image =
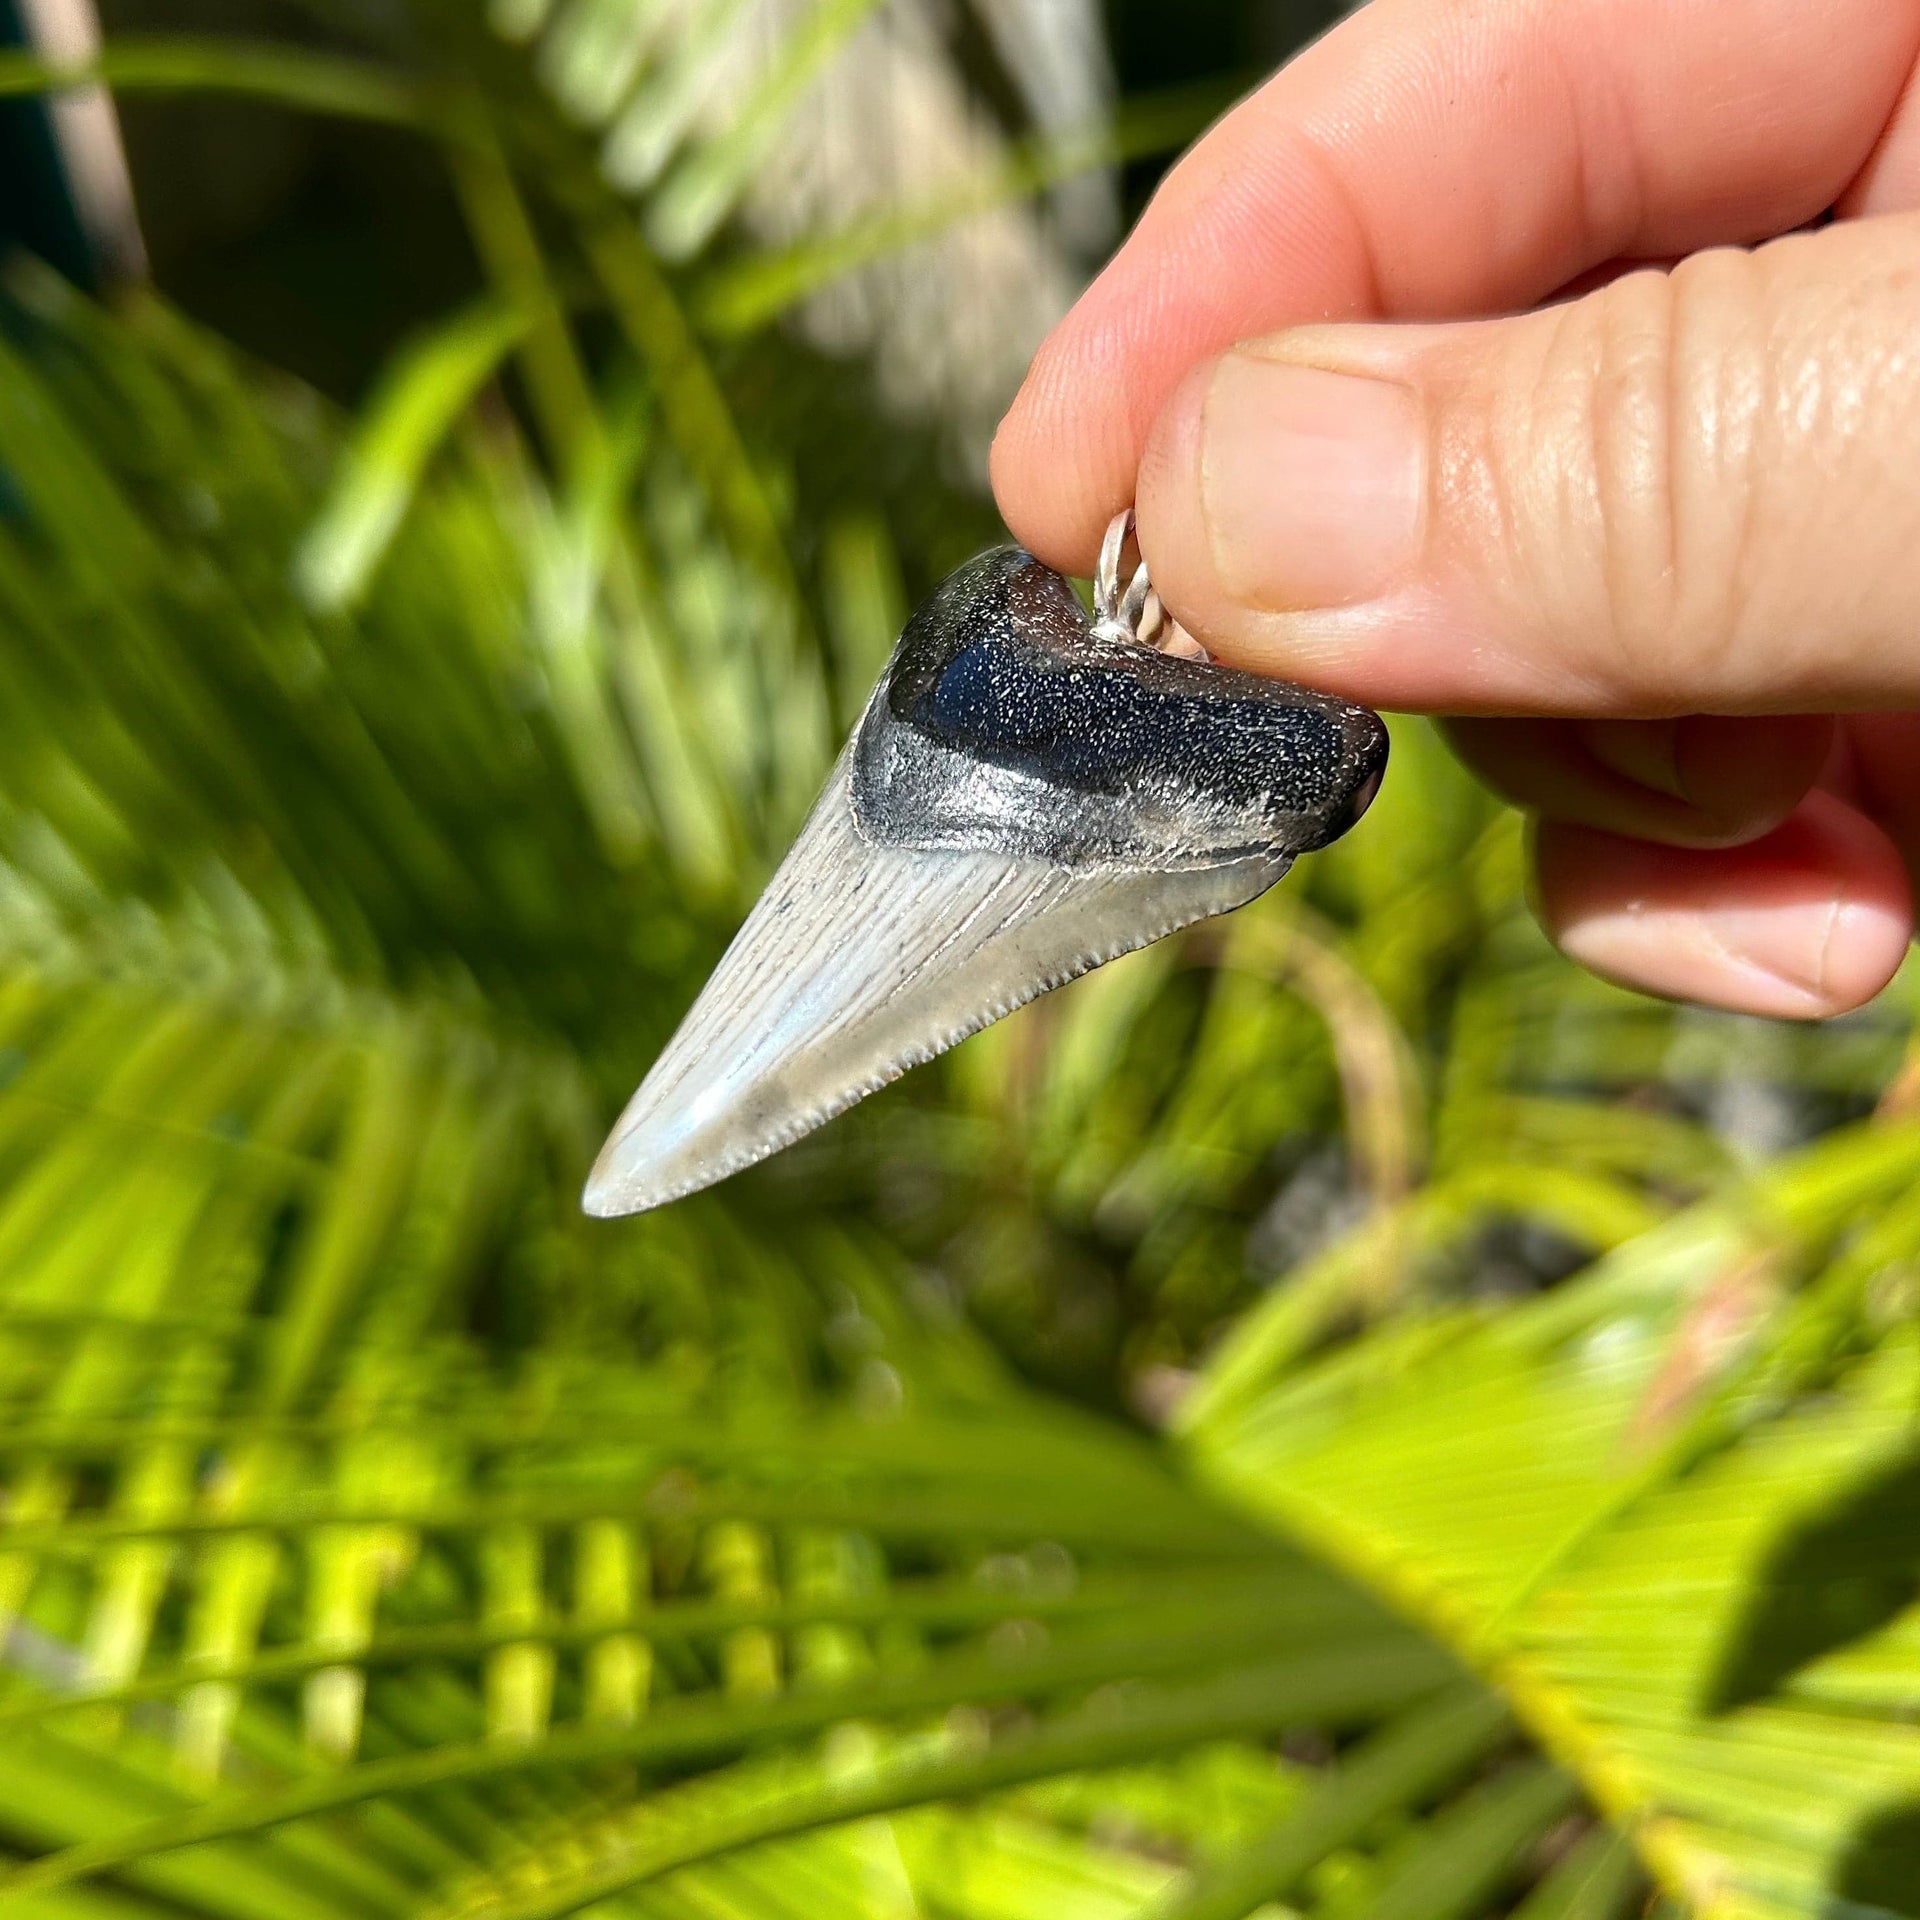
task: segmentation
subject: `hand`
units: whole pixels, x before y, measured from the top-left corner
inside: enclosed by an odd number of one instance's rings
[[[994,486],[1014,534],[1050,564],[1085,574],[1110,515],[1134,499],[1143,551],[1168,606],[1224,660],[1380,705],[1448,714],[1459,751],[1495,786],[1536,813],[1539,895],[1550,934],[1594,970],[1653,992],[1764,1014],[1812,1018],[1861,1005],[1892,977],[1914,931],[1911,874],[1920,856],[1920,0],[1374,0],[1229,115],[1175,168],[1129,241],[1043,349],[995,444]]]

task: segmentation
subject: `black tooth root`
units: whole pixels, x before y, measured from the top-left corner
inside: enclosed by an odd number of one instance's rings
[[[1391,744],[1385,722],[1368,709],[1355,707],[1348,710],[1353,717],[1346,751],[1354,772],[1343,803],[1330,809],[1318,838],[1302,842],[1298,850],[1303,853],[1321,850],[1346,834],[1367,812],[1383,783]]]
[[[1016,547],[985,553],[951,576],[909,622],[858,732],[853,767],[854,809],[863,832],[881,844],[1023,853],[1067,867],[1118,863],[1146,870],[1185,871],[1258,855],[1288,856],[1326,846],[1357,821],[1377,790],[1387,757],[1387,729],[1371,711],[1304,689],[1204,662],[1171,657],[1096,634],[1067,582]]]

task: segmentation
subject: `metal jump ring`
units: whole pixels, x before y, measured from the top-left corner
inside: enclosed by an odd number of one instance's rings
[[[1123,593],[1119,582],[1124,553],[1135,526],[1134,511],[1130,506],[1112,519],[1105,535],[1094,581],[1096,629],[1131,643],[1151,646],[1162,624],[1163,612],[1142,557]]]
[[[1095,631],[1109,638],[1162,651],[1172,651],[1189,658],[1207,659],[1206,651],[1168,619],[1157,591],[1153,588],[1144,556],[1140,560],[1123,592],[1119,581],[1126,548],[1135,533],[1135,515],[1131,505],[1113,518],[1106,531],[1094,579]]]

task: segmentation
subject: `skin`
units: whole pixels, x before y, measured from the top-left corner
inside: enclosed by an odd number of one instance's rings
[[[1888,982],[1912,939],[1920,828],[1920,0],[1374,0],[1232,111],[1175,168],[1124,247],[1043,348],[997,437],[993,483],[1014,535],[1051,566],[1087,574],[1111,514],[1135,500],[1143,553],[1173,614],[1225,661],[1376,705],[1441,714],[1468,764],[1534,815],[1539,911],[1558,944],[1597,971],[1657,994],[1806,1019],[1858,1007]]]

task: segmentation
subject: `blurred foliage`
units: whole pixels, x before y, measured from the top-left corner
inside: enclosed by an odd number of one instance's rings
[[[1919,1073],[1908,1055],[1911,989],[1820,1031],[1714,1018],[1630,999],[1559,963],[1524,914],[1521,833],[1410,723],[1367,824],[1262,902],[1042,1000],[760,1170],[653,1217],[589,1224],[574,1199],[604,1124],[684,1008],[796,822],[913,595],[992,530],[942,422],[878,405],[867,361],[779,323],[880,262],[910,263],[1086,170],[1191,131],[1198,95],[1132,100],[1108,126],[1010,128],[952,179],[770,241],[735,211],[854,9],[790,9],[738,110],[681,122],[641,181],[605,170],[622,103],[694,87],[709,7],[578,0],[556,9],[330,9],[313,35],[111,41],[103,68],[125,95],[194,91],[376,127],[427,166],[476,278],[404,341],[351,415],[141,291],[99,306],[16,264],[0,322],[0,1912],[57,1920],[346,1920],[369,1915],[992,1920],[1443,1920],[1920,1915]],[[948,53],[962,93],[1009,111],[971,40]],[[27,95],[49,76],[15,55],[0,88]]]

